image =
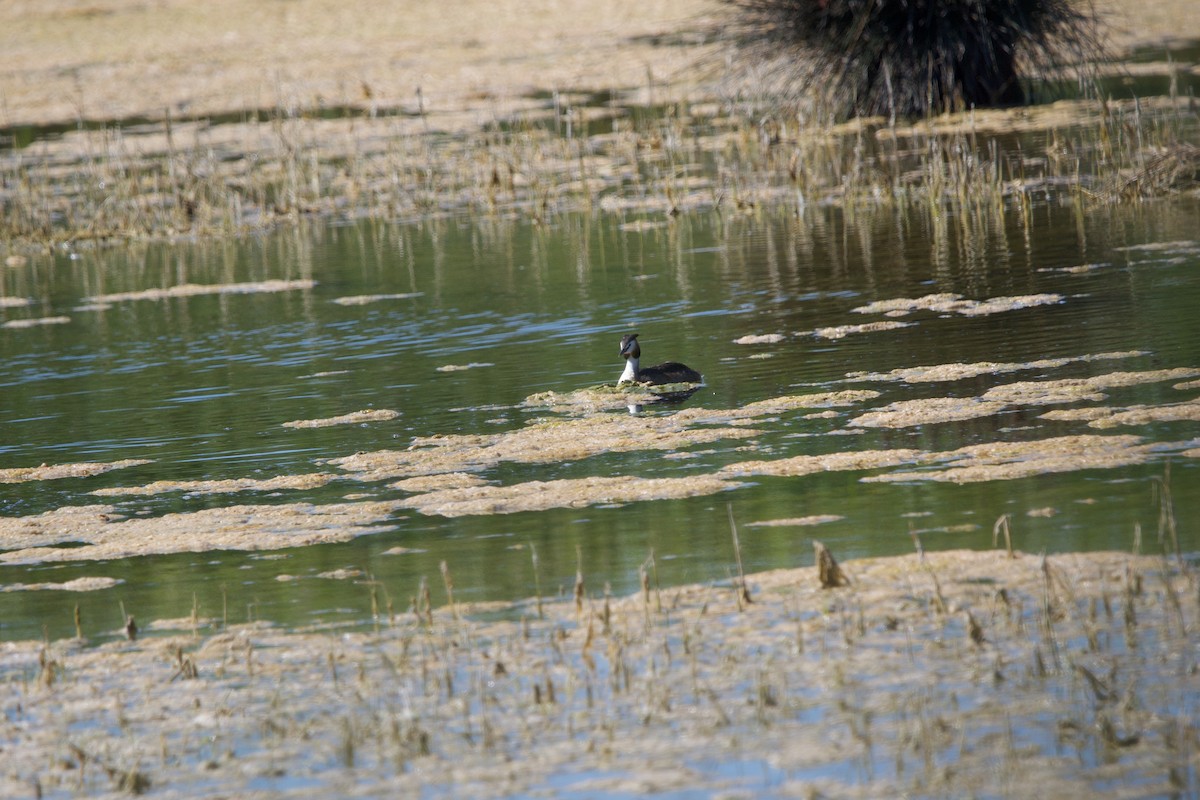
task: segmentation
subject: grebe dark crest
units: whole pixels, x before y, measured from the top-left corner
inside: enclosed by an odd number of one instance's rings
[[[633,382],[657,385],[681,383],[699,383],[703,380],[701,374],[683,364],[676,362],[668,362],[645,368],[639,368],[640,346],[637,340],[638,334],[625,334],[621,339],[620,354],[626,360],[625,367],[618,381],[618,385],[628,382]]]

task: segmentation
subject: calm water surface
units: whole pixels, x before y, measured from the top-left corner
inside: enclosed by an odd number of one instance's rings
[[[931,219],[925,211],[846,214],[840,209],[697,215],[649,229],[612,216],[572,216],[548,226],[501,219],[323,225],[232,242],[142,247],[41,258],[0,273],[2,295],[33,298],[33,307],[3,310],[4,319],[69,315],[70,323],[0,330],[0,467],[142,458],[154,463],[89,478],[0,485],[0,515],[25,516],[72,504],[114,502],[124,514],[155,514],[237,503],[334,502],[353,492],[396,498],[384,485],[338,481],[322,489],[278,494],[96,498],[90,490],[170,479],[261,477],[322,471],[320,459],[407,445],[418,435],[516,430],[543,413],[518,406],[532,392],[573,389],[616,380],[618,339],[632,327],[642,334],[645,363],[681,359],[705,373],[706,385],[687,405],[727,409],[786,394],[865,386],[885,393],[873,406],[915,397],[974,396],[999,383],[1200,364],[1200,204],[1183,200],[1170,205],[1085,209],[1040,203],[1024,225],[1018,215]],[[115,588],[81,595],[56,591],[0,592],[0,638],[73,635],[72,608],[79,602],[91,635],[118,628],[121,603],[141,620],[201,614],[270,619],[284,624],[363,623],[370,617],[369,589],[353,581],[275,578],[357,568],[380,579],[401,612],[424,575],[440,593],[440,561],[451,568],[459,600],[518,599],[533,595],[532,544],[546,593],[569,589],[580,553],[590,592],[631,592],[651,550],[662,583],[724,580],[733,568],[727,505],[742,527],[743,558],[749,571],[809,564],[814,536],[842,558],[908,552],[917,528],[927,549],[990,546],[993,521],[1012,513],[1015,546],[1032,552],[1130,548],[1137,524],[1151,550],[1159,523],[1152,485],[1164,473],[1166,458],[1153,464],[966,485],[861,483],[862,471],[755,480],[752,486],[713,496],[605,507],[449,519],[397,513],[388,531],[343,543],[267,553],[211,552],[82,564],[0,566],[0,587],[102,575],[125,580]],[[970,421],[836,436],[847,421],[787,414],[762,426],[770,458],[886,446],[946,450],[968,444],[1097,432],[1083,424],[1041,420],[1041,406]],[[910,327],[825,341],[807,333],[816,328],[879,320],[850,311],[868,301],[952,291],[974,299],[1048,292],[1067,297],[1059,304],[978,317],[915,315]],[[667,459],[658,451],[614,454],[566,464],[502,465],[484,476],[505,483],[593,475],[680,476],[751,458],[734,440],[698,447],[695,459]],[[845,383],[847,372],[958,362],[1017,362],[1127,350],[1148,350],[1148,355],[935,384]],[[102,311],[83,306],[87,296],[170,286],[302,278],[316,280],[313,290],[117,302]],[[1195,459],[1173,458],[1169,474],[1185,552],[1197,551],[1200,486]],[[334,416],[371,407],[401,411],[396,421],[310,430],[281,428],[284,421]],[[1107,404],[1123,406],[1192,399],[1169,382],[1112,390]],[[1175,442],[1200,436],[1194,423],[1165,423],[1110,431]],[[752,522],[819,514],[843,517],[817,527],[745,527]],[[738,337],[769,332],[788,336],[776,345],[738,346]],[[381,294],[412,295],[357,305],[335,304],[338,297]],[[487,364],[445,373],[438,366]]]

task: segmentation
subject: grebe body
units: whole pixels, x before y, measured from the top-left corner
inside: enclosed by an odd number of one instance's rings
[[[675,362],[667,362],[640,369],[639,362],[641,352],[637,333],[624,335],[621,340],[620,353],[625,360],[625,367],[618,381],[618,385],[629,382],[659,385],[681,383],[700,383],[703,379],[700,373],[681,363]]]

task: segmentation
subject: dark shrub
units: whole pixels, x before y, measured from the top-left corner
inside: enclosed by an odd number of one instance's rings
[[[978,107],[1018,105],[1027,101],[1021,74],[1068,61],[1081,64],[1100,53],[1093,12],[1067,0],[726,0],[735,10],[732,32],[741,61],[754,67],[760,90],[795,96],[807,94],[835,116],[912,116]]]

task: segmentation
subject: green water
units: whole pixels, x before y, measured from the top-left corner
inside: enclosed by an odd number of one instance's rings
[[[3,295],[34,299],[33,307],[1,310],[4,320],[67,315],[70,323],[0,331],[0,468],[139,458],[154,462],[89,478],[0,485],[0,516],[26,516],[66,505],[114,501],[124,514],[154,514],[238,503],[333,502],[357,492],[384,499],[400,496],[383,485],[339,481],[313,491],[97,499],[89,490],[169,479],[267,477],[327,470],[320,460],[367,450],[407,447],[416,435],[498,433],[521,427],[545,412],[518,407],[529,394],[611,382],[619,375],[618,338],[632,326],[642,334],[645,363],[680,359],[703,372],[707,383],[683,407],[732,408],[782,395],[865,386],[884,393],[871,407],[915,397],[972,396],[1003,382],[1200,365],[1200,203],[1178,200],[1170,204],[1084,209],[1042,201],[1024,225],[1018,215],[930,219],[925,210],[846,213],[838,208],[697,214],[645,231],[613,216],[566,216],[547,226],[508,219],[456,219],[416,224],[323,224],[235,241],[136,247],[42,257],[1,273]],[[738,521],[747,571],[811,564],[811,538],[824,540],[840,558],[911,551],[910,529],[921,529],[925,548],[989,547],[996,517],[1012,514],[1015,546],[1030,551],[1129,548],[1140,524],[1145,550],[1157,549],[1158,509],[1152,488],[1169,459],[1150,464],[963,485],[862,483],[863,472],[835,472],[795,478],[758,478],[736,491],[689,499],[453,519],[399,512],[386,531],[343,543],[263,553],[206,552],[95,563],[2,566],[0,587],[102,575],[125,581],[114,588],[82,594],[53,591],[0,592],[0,638],[73,635],[72,608],[80,603],[86,634],[97,636],[118,628],[121,604],[141,621],[201,614],[297,625],[369,622],[372,598],[363,583],[312,577],[329,569],[359,569],[376,577],[402,613],[423,576],[441,598],[440,562],[448,562],[459,600],[516,600],[534,594],[531,546],[537,550],[542,592],[570,591],[580,554],[589,592],[631,592],[651,550],[661,583],[725,580],[733,568],[727,505]],[[683,476],[750,459],[901,446],[943,451],[968,444],[1097,432],[1080,422],[1049,422],[1032,407],[974,420],[843,435],[848,414],[821,420],[787,413],[761,424],[758,453],[741,452],[737,439],[701,446],[693,459],[664,458],[662,451],[611,454],[564,464],[505,464],[482,475],[501,483],[594,475]],[[1066,297],[1058,304],[979,317],[915,315],[910,327],[825,341],[805,333],[816,328],[874,321],[849,310],[876,299],[917,296],[952,291],[974,299],[1054,291]],[[1147,356],[936,384],[846,383],[846,373],[952,362],[1017,362],[1137,349]],[[313,290],[117,302],[105,310],[79,309],[86,296],[159,287],[300,278],[316,280]],[[1171,457],[1170,481],[1184,551],[1196,552],[1200,484],[1195,459]],[[307,430],[281,428],[282,422],[333,416],[369,408],[396,409],[402,416],[390,422]],[[1108,405],[1179,402],[1197,394],[1159,383],[1111,390]],[[1175,422],[1116,429],[1166,443],[1197,438],[1196,424]],[[816,527],[748,527],[752,522],[819,514],[843,517]],[[339,296],[415,294],[356,306],[333,303]],[[739,337],[769,332],[788,336],[775,345],[735,345]],[[489,364],[445,373],[438,366]]]

